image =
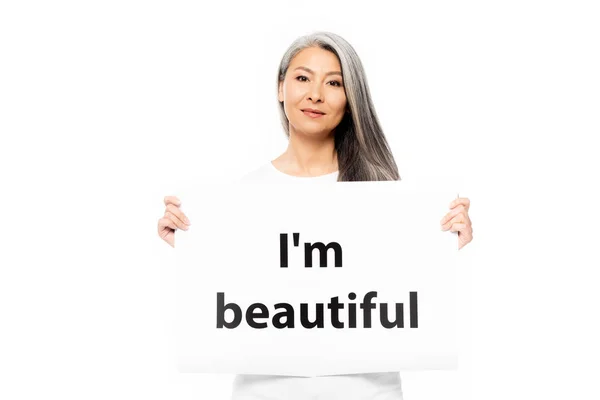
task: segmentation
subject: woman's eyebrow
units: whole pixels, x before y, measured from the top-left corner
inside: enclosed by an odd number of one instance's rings
[[[304,70],[309,73],[314,74],[314,71],[307,67],[301,66],[299,67],[298,67],[294,70],[298,70],[299,69]],[[342,76],[342,73],[338,71],[331,71],[325,74],[326,76],[333,75],[338,75]]]

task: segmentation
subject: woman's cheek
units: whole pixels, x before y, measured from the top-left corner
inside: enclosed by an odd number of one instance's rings
[[[298,84],[301,82],[293,81],[292,81],[289,86],[287,93],[287,97],[291,99],[295,99],[302,95],[302,89],[300,85]]]

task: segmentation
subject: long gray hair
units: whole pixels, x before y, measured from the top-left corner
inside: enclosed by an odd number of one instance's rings
[[[309,47],[318,47],[331,52],[337,56],[341,66],[344,88],[347,100],[347,106],[349,110],[335,129],[334,136],[335,148],[337,152],[339,172],[338,181],[367,181],[400,180],[398,169],[375,112],[362,63],[353,47],[344,39],[338,35],[328,32],[316,32],[305,36],[300,37],[293,42],[285,53],[280,63],[277,84],[283,82],[292,59],[302,50]],[[281,122],[287,137],[289,138],[289,121],[285,113],[283,102],[279,102],[279,109]]]

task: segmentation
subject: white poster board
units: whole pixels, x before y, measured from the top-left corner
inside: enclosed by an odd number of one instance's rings
[[[196,372],[311,376],[426,369],[454,369],[457,365],[455,329],[455,264],[458,247],[457,234],[440,230],[440,220],[449,210],[449,203],[457,196],[455,191],[396,182],[345,182],[304,185],[240,183],[199,185],[180,194],[182,209],[192,223],[188,231],[177,231],[175,242],[177,281],[177,346],[179,371]]]

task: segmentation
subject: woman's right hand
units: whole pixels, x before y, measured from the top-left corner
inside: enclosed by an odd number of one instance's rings
[[[165,213],[163,217],[158,220],[158,233],[160,237],[173,247],[174,247],[174,243],[175,231],[178,229],[188,230],[190,223],[189,219],[185,215],[179,208],[181,204],[180,200],[174,196],[166,196],[164,199],[165,207]]]

